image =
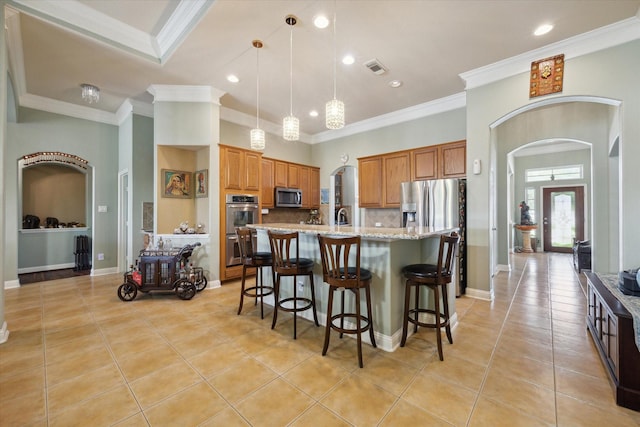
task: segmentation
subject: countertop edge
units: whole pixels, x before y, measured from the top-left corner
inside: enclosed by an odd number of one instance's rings
[[[446,234],[455,231],[459,231],[459,228],[436,229],[429,227],[422,228],[422,227],[409,230],[405,228],[352,227],[350,226],[340,226],[297,224],[275,223],[269,224],[252,224],[246,226],[259,230],[269,230],[287,232],[296,232],[310,234],[324,234],[349,237],[354,236],[361,236],[361,238],[371,240],[385,240],[389,241],[400,240],[418,240]]]

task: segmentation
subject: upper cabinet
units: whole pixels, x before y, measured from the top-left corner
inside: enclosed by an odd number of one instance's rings
[[[320,177],[319,168],[300,164],[287,162],[279,160],[266,158],[262,158],[262,207],[267,208],[275,208],[274,191],[276,187],[296,188],[302,190],[302,208],[315,208],[319,206],[320,202]]]
[[[262,178],[261,199],[262,207],[269,208],[274,207],[274,191],[275,187],[274,182],[274,163],[275,163],[272,159],[262,158]]]
[[[446,144],[439,146],[441,160],[440,161],[440,171],[439,178],[464,178],[466,175],[466,141],[460,141]]]
[[[245,150],[240,148],[221,145],[221,165],[220,170],[222,175],[221,180],[226,190],[255,191],[260,191],[261,154],[253,151]]]
[[[360,207],[398,208],[400,204],[400,183],[407,181],[449,178],[464,178],[466,174],[466,141],[458,141],[450,143],[366,157],[358,158]]]

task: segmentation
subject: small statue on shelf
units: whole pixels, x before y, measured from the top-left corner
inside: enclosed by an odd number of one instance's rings
[[[520,224],[523,225],[534,225],[534,224],[531,219],[531,217],[529,213],[529,207],[524,200],[519,205],[521,212],[521,217]]]

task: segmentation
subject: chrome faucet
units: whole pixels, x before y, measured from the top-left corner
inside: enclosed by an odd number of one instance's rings
[[[338,226],[342,224],[346,225],[348,223],[347,220],[347,210],[343,207],[338,210],[337,217],[337,224]]]

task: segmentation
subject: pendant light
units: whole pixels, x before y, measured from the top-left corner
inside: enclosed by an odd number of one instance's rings
[[[265,146],[265,134],[264,130],[260,129],[259,118],[259,49],[263,48],[263,43],[259,40],[253,40],[252,43],[253,47],[256,48],[256,119],[256,128],[250,131],[250,146],[252,150],[264,150]]]
[[[334,3],[333,34],[334,55],[333,62],[333,99],[326,103],[326,127],[329,129],[339,129],[345,126],[345,112],[344,103],[336,98],[336,92],[337,57],[336,50],[336,20],[335,1]]]
[[[297,22],[296,16],[290,15],[286,15],[285,21],[290,27],[290,115],[283,119],[283,138],[288,141],[297,141],[299,138],[299,119],[293,115],[293,66],[293,27]]]

